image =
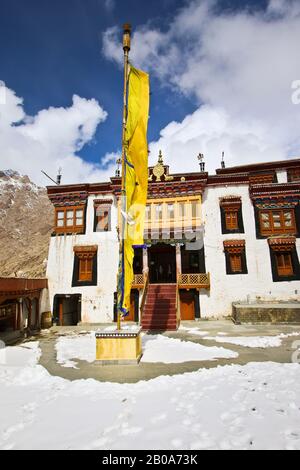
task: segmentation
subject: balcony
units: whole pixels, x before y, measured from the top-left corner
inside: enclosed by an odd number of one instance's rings
[[[132,289],[135,289],[142,290],[144,287],[146,279],[146,276],[143,274],[136,274],[135,273],[134,278],[132,285]]]
[[[210,273],[200,273],[196,274],[178,274],[178,285],[179,289],[210,289]]]

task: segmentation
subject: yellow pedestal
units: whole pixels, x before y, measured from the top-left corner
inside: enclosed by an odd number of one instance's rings
[[[138,364],[142,356],[141,329],[133,332],[125,331],[105,331],[96,333],[96,362],[103,365],[119,365]]]

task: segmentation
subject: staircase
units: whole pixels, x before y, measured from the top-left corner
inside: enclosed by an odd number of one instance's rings
[[[143,312],[141,325],[143,330],[166,331],[177,330],[177,307],[176,303],[177,299],[177,284],[149,284],[145,305]]]

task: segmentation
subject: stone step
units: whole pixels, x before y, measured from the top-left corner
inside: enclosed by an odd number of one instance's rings
[[[159,322],[163,322],[171,320],[172,321],[176,321],[177,317],[176,315],[163,315],[157,316],[150,314],[144,314],[142,320],[143,321],[148,321],[150,320]]]
[[[142,325],[142,330],[145,331],[176,331],[177,329],[177,324],[170,324],[164,325],[166,324],[160,325],[156,325],[151,324],[147,325]]]
[[[153,308],[157,308],[159,310],[163,310],[176,309],[176,302],[172,302],[164,304],[164,303],[154,301],[152,302],[147,302],[145,306],[145,308],[149,307]]]
[[[177,312],[175,308],[171,309],[162,309],[158,310],[157,308],[152,308],[146,307],[143,312],[143,314],[148,314],[161,316],[166,315],[164,316],[173,315],[177,316],[176,315]]]

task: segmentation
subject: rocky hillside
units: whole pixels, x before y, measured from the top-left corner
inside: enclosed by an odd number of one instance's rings
[[[48,254],[49,239],[51,234],[53,218],[53,207],[47,197],[46,190],[33,184],[27,176],[21,176],[16,172],[9,170],[7,171],[0,171],[0,277],[34,277],[32,278],[44,277],[46,273],[46,262]]]

